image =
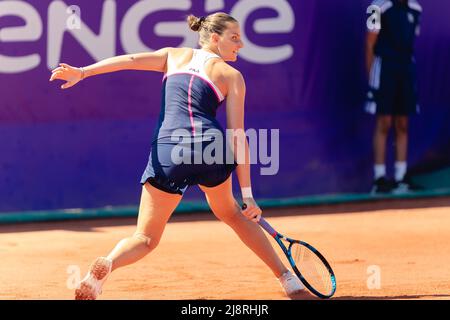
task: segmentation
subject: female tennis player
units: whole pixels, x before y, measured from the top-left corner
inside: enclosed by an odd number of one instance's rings
[[[244,104],[246,89],[243,75],[227,63],[236,61],[239,51],[243,46],[240,36],[240,26],[234,18],[225,13],[216,13],[200,18],[190,15],[187,19],[190,29],[199,33],[201,49],[183,48],[164,48],[155,52],[124,55],[109,58],[89,66],[78,68],[62,63],[52,71],[50,81],[57,79],[66,81],[60,88],[66,89],[89,77],[121,70],[144,70],[164,73],[161,113],[155,132],[148,164],[141,179],[142,191],[137,226],[134,234],[118,243],[108,256],[98,258],[92,263],[86,276],[75,291],[75,299],[96,299],[101,292],[102,285],[113,270],[136,262],[148,254],[158,245],[167,221],[179,203],[187,186],[198,185],[205,194],[208,203],[216,217],[230,226],[245,244],[265,262],[279,280],[288,296],[304,289],[302,283],[282,263],[257,222],[261,215],[261,210],[253,198],[251,190],[249,148],[244,132]],[[237,153],[233,151],[231,163],[226,161],[225,156],[229,148],[223,147],[223,158],[215,163],[192,161],[218,138],[226,141],[223,130],[215,117],[217,108],[226,98],[227,129],[233,129],[232,143],[235,150],[244,150],[245,161],[236,161]],[[243,212],[233,196],[231,174],[236,169],[243,200],[248,206]],[[181,152],[185,161],[174,161],[174,154]],[[180,146],[180,138],[190,140]]]

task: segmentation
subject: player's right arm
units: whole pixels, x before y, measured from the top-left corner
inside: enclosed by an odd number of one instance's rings
[[[80,81],[86,78],[101,74],[109,73],[124,70],[142,70],[149,71],[166,72],[167,64],[167,59],[169,54],[170,48],[164,48],[154,52],[150,52],[133,54],[122,55],[109,58],[100,61],[94,64],[81,68],[74,67],[64,63],[60,63],[58,67],[52,70],[50,81],[57,79],[67,81],[61,87],[63,90],[71,87]]]
[[[257,222],[262,212],[253,197],[251,190],[250,165],[250,154],[248,142],[245,135],[244,118],[244,110],[246,90],[245,80],[240,72],[230,67],[227,77],[227,98],[226,107],[227,129],[232,130],[231,136],[235,159],[238,164],[236,171],[241,189],[243,202],[248,206],[242,212],[247,218]]]

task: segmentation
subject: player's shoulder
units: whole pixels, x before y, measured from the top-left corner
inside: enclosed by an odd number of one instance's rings
[[[417,0],[409,0],[408,2],[408,6],[411,10],[421,13],[423,9],[422,10],[422,6],[420,4]]]
[[[244,81],[244,78],[241,72],[237,69],[233,67],[227,63],[223,61],[219,63],[221,64],[223,75],[227,78],[233,81]]]
[[[382,14],[389,10],[389,9],[393,7],[394,4],[393,3],[391,0],[373,0],[371,4],[373,6],[375,6],[379,8]]]
[[[184,54],[192,52],[192,48],[182,47],[168,47],[166,48],[171,55],[176,55],[174,56],[180,55],[184,55]]]
[[[168,53],[168,60],[177,64],[183,63],[187,63],[192,57],[192,48],[182,47],[167,47]]]

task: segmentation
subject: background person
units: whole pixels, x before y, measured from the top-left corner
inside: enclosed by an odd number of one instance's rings
[[[376,193],[395,192],[403,192],[419,188],[412,183],[407,171],[408,127],[410,115],[416,114],[420,112],[417,100],[416,64],[414,56],[414,42],[420,31],[420,21],[422,8],[416,0],[376,0],[372,4],[378,7],[381,14],[381,29],[374,28],[367,33],[366,54],[367,69],[369,76],[369,89],[366,106],[366,111],[376,115],[376,124],[373,138],[374,156],[374,179],[372,192]],[[391,126],[395,128],[395,174],[394,181],[389,180],[386,173],[386,143]]]

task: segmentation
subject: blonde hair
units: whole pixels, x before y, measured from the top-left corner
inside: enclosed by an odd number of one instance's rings
[[[193,15],[189,15],[187,19],[188,25],[192,31],[199,32],[200,36],[199,44],[202,46],[209,43],[210,35],[214,33],[221,35],[227,28],[227,22],[235,23],[239,22],[234,18],[226,13],[221,12],[217,12],[206,17],[197,17]]]

